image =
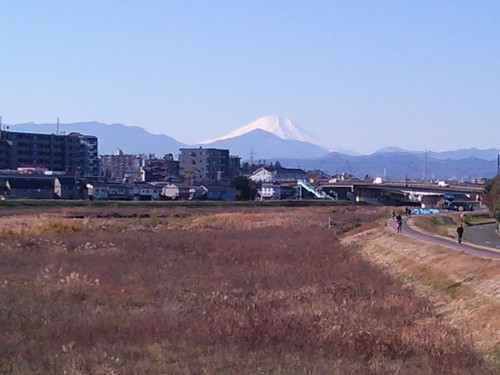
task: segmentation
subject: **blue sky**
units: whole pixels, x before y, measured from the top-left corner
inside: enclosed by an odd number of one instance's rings
[[[287,117],[331,146],[368,153],[387,146],[396,146],[408,149],[440,151],[472,147],[483,148],[500,147],[500,2],[496,1],[236,1],[189,1],[146,1],[108,0],[104,1],[0,0],[0,114],[5,124],[32,123],[96,121],[140,126],[151,132],[166,134],[186,144],[221,136],[264,115],[278,115]]]

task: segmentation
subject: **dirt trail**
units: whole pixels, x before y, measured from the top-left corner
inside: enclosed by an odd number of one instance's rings
[[[346,237],[342,240],[344,244],[356,244],[360,246],[367,259],[384,267],[393,275],[417,290],[417,292],[430,298],[434,303],[439,315],[469,336],[476,349],[487,354],[493,352],[495,348],[500,348],[500,282],[500,261],[458,252],[440,245],[420,241],[412,237],[399,235],[382,224],[379,228]]]

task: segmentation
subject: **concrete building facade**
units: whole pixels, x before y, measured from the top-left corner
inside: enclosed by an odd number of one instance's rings
[[[140,170],[145,156],[133,154],[125,154],[122,150],[118,150],[117,154],[112,154],[102,155],[100,159],[101,176],[107,181],[114,182],[134,182],[142,180]]]
[[[191,185],[206,184],[214,185],[229,182],[230,174],[230,159],[229,150],[225,149],[205,148],[181,148],[179,156],[179,173],[184,178],[185,182]]]
[[[77,133],[71,133],[67,135],[53,134],[44,134],[13,132],[4,130],[0,130],[0,169],[7,169],[14,170],[21,167],[27,167],[46,168],[53,171],[60,171],[73,176],[83,178],[99,178],[98,144],[98,137]]]
[[[161,159],[155,158],[145,159],[141,168],[141,180],[147,182],[170,182],[174,181],[178,178],[179,174],[179,161],[174,160],[172,154],[167,154]]]

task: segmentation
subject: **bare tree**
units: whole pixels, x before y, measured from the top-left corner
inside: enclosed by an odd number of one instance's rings
[[[485,187],[484,192],[484,197],[483,201],[489,209],[491,214],[495,217],[498,222],[500,222],[500,177],[498,174],[494,179],[490,180]]]

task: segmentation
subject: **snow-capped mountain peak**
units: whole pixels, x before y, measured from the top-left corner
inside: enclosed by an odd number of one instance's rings
[[[296,125],[290,120],[288,118],[276,116],[264,116],[219,138],[200,142],[200,144],[208,144],[217,141],[238,137],[248,133],[257,129],[263,130],[273,134],[282,139],[287,140],[292,140],[313,143],[311,144],[320,145],[319,140],[315,138],[312,134]]]

